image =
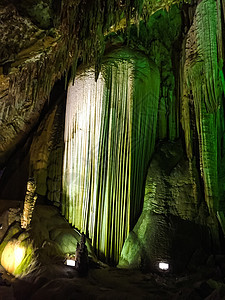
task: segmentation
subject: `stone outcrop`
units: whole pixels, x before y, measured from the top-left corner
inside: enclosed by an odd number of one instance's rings
[[[36,202],[37,198],[36,189],[36,183],[34,179],[32,178],[30,178],[27,183],[27,189],[25,197],[24,204],[23,212],[21,218],[21,228],[25,229],[29,228],[30,223],[32,219],[32,216],[33,212]]]
[[[37,191],[38,195],[45,197],[49,200],[53,202],[53,205],[60,206],[61,194],[63,157],[64,145],[63,135],[64,131],[64,98],[59,97],[59,101],[49,112],[42,121],[34,135],[29,155],[29,172],[35,179],[37,183]]]
[[[120,257],[119,266],[123,267],[138,268],[145,270],[159,270],[158,263],[162,261],[169,263],[171,271],[178,272],[190,267],[193,259],[198,260],[199,263],[203,263],[206,258],[211,245],[211,240],[209,230],[207,226],[208,212],[206,204],[201,194],[199,176],[196,166],[187,160],[182,149],[182,143],[179,141],[175,143],[163,143],[157,147],[149,168],[145,186],[145,191],[143,209],[138,221],[126,240]]]
[[[71,227],[64,218],[60,216],[58,210],[51,206],[39,206],[37,205],[34,210],[32,220],[29,229],[25,231],[21,229],[19,222],[14,222],[9,228],[0,246],[0,257],[1,265],[9,272],[17,276],[24,276],[28,273],[33,271],[38,265],[48,264],[55,261],[62,265],[66,257],[72,254],[75,255],[77,243],[80,239],[80,234]],[[86,241],[88,255],[92,260],[96,261],[95,255],[89,241]]]
[[[0,15],[1,33],[0,56],[0,75],[8,75],[16,60],[19,52],[27,48],[31,47],[39,38],[43,37],[43,31],[32,23],[30,19],[20,15],[16,8],[12,3],[6,6],[0,5]]]

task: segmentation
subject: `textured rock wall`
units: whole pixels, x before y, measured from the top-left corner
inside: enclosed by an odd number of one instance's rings
[[[0,6],[0,15],[1,33],[0,56],[0,74],[6,73],[5,74],[9,73],[11,65],[14,63],[19,52],[23,49],[28,48],[35,43],[38,38],[43,35],[43,31],[36,26],[27,18],[21,16],[16,9],[14,5],[11,4],[6,6]]]
[[[18,145],[24,141],[37,122],[44,105],[56,80],[67,74],[72,64],[72,75],[74,77],[79,57],[84,63],[92,61],[96,66],[96,78],[100,69],[101,58],[104,52],[105,46],[104,35],[111,25],[118,24],[120,20],[125,20],[123,28],[129,27],[130,21],[134,19],[136,9],[138,17],[142,14],[145,19],[161,7],[169,7],[172,3],[180,1],[170,1],[164,0],[159,3],[152,1],[149,6],[138,1],[123,3],[111,0],[103,1],[93,2],[64,0],[62,3],[53,1],[30,1],[24,0],[10,5],[7,0],[0,5],[2,25],[1,29],[3,40],[0,47],[0,99],[3,99],[0,103],[1,128],[0,133],[0,165],[5,166],[6,162]]]
[[[215,213],[220,210],[223,200],[224,189],[223,180],[223,171],[221,171],[224,167],[223,163],[224,117],[224,88],[223,59],[222,46],[224,42],[222,36],[222,24],[223,20],[221,16],[222,10],[220,5],[220,1],[213,1],[201,1],[198,5],[194,16],[193,23],[188,31],[184,46],[185,50],[183,58],[184,62],[181,72],[183,75],[182,84],[182,99],[181,103],[182,111],[182,123],[185,135],[187,154],[190,159],[199,151],[200,169],[204,184],[205,199],[211,212]]]
[[[177,43],[181,37],[181,27],[182,25],[181,12],[177,6],[172,6],[169,11],[164,10],[160,10],[153,14],[150,18],[145,21],[141,20],[138,29],[136,25],[131,26],[129,42],[130,47],[137,49],[143,52],[152,60],[153,60],[159,69],[161,81],[160,86],[160,93],[158,113],[157,139],[168,139],[173,140],[179,137],[179,99],[176,91],[177,69],[179,58],[179,42]],[[126,35],[120,35],[120,37],[126,40]]]
[[[63,139],[64,123],[64,115],[65,107],[64,97],[63,99],[60,97],[57,105],[54,106],[52,110],[48,113],[40,124],[34,136],[29,155],[30,159],[29,164],[29,175],[35,178],[37,185],[37,191],[38,195],[42,196],[51,201],[58,206],[60,205],[61,197],[62,168],[62,164],[64,147]]]
[[[206,258],[211,245],[211,240],[207,225],[207,221],[209,217],[208,210],[200,191],[200,185],[198,172],[194,162],[190,163],[183,152],[181,141],[174,143],[165,142],[157,147],[151,162],[146,180],[143,210],[138,222],[130,233],[123,247],[119,263],[120,267],[140,268],[144,270],[159,270],[158,263],[162,261],[170,263],[170,271],[179,272],[191,266],[191,261],[194,257],[199,263],[203,263]]]
[[[2,30],[3,42],[1,46],[0,68],[1,72],[0,76],[0,120],[1,124],[0,137],[1,141],[0,146],[0,165],[4,166],[18,145],[24,142],[28,135],[38,122],[40,117],[41,112],[50,95],[50,92],[56,80],[62,77],[64,70],[69,68],[67,62],[72,60],[65,50],[63,40],[60,36],[59,31],[52,29],[52,31],[45,31],[34,25],[28,17],[21,16],[15,6],[11,4],[1,7],[1,17],[3,26]]]

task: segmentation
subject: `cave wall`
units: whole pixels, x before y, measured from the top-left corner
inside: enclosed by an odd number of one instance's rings
[[[163,141],[157,145],[150,164],[145,184],[145,189],[143,209],[141,214],[136,224],[124,244],[120,257],[119,266],[123,268],[137,268],[145,271],[150,269],[155,271],[159,271],[159,262],[169,263],[170,271],[177,272],[181,272],[186,269],[193,270],[200,264],[204,263],[213,247],[210,231],[209,230],[211,221],[207,206],[201,191],[199,174],[197,168],[196,162],[188,160],[185,154],[181,140],[179,139],[173,142]]]
[[[191,182],[187,183],[189,194],[185,194],[183,188],[179,185],[179,197],[176,192],[178,182],[173,176],[174,170],[170,170],[170,176],[167,181],[167,168],[158,161],[156,167],[157,152],[150,166],[145,188],[145,197],[143,211],[136,225],[126,241],[121,254],[120,265],[127,267],[147,267],[157,269],[157,262],[165,260],[170,263],[176,271],[183,267],[176,264],[182,261],[188,267],[188,259],[185,255],[193,256],[193,249],[189,248],[189,241],[183,241],[176,224],[181,221],[179,227],[183,227],[182,231],[186,232],[187,240],[190,235],[192,242],[204,236],[200,244],[196,242],[196,248],[209,249],[216,252],[221,251],[219,233],[222,228],[224,232],[223,172],[224,168],[223,151],[224,129],[224,69],[223,65],[224,51],[224,12],[223,1],[201,1],[194,8],[189,6],[185,13],[188,17],[189,28],[184,29],[187,33],[184,38],[181,52],[179,84],[182,132],[181,136],[185,137],[186,154],[189,160],[189,173],[188,177]],[[172,241],[180,241],[174,249]],[[170,157],[171,154],[167,150],[163,155]],[[158,175],[162,168],[164,174]],[[185,172],[181,176],[185,181]],[[193,190],[193,202],[190,198]],[[167,192],[162,192],[165,185]],[[183,173],[186,168],[183,162]],[[179,216],[180,221],[173,218]],[[202,233],[202,225],[206,235]],[[189,208],[193,210],[190,214]],[[160,177],[160,184],[157,183]],[[204,247],[205,243],[209,246]],[[179,257],[181,252],[183,256]]]
[[[169,9],[170,5],[179,1],[162,0],[158,2],[152,1],[133,1],[128,3],[119,1],[99,1],[97,6],[92,0],[89,5],[84,1],[66,1],[32,1],[24,0],[19,3],[16,1],[4,0],[0,6],[2,27],[2,42],[0,46],[0,70],[1,82],[0,86],[1,100],[1,133],[0,164],[2,168],[19,145],[24,142],[30,132],[38,122],[40,114],[47,101],[55,82],[63,76],[68,77],[70,69],[74,78],[78,59],[84,63],[94,64],[97,78],[101,63],[101,59],[107,45],[105,36],[117,30],[124,32],[124,43],[129,42],[129,33],[132,23],[139,25],[140,17],[147,21],[150,15],[161,8]],[[40,16],[47,20],[47,26],[41,23]],[[148,44],[145,49],[150,49]],[[133,14],[136,9],[137,15]]]
[[[63,163],[64,141],[63,134],[64,136],[65,108],[65,93],[63,85],[64,82],[58,83],[59,87],[56,88],[51,98],[53,98],[53,103],[49,105],[52,106],[44,116],[33,136],[32,143],[28,154],[29,158],[29,177],[34,178],[36,182],[37,187],[36,191],[40,199],[45,199],[51,201],[54,205],[58,207],[60,206],[62,190],[62,169]]]
[[[184,41],[183,63],[182,66],[181,99],[181,118],[185,136],[187,156],[191,159],[197,156],[195,152],[199,153],[199,162],[202,179],[204,183],[204,188],[205,200],[212,214],[219,214],[223,209],[223,198],[224,190],[223,179],[224,161],[223,157],[224,123],[224,81],[223,64],[224,52],[223,47],[224,39],[222,27],[224,23],[223,15],[224,11],[221,6],[221,1],[201,1],[198,5],[190,28]]]

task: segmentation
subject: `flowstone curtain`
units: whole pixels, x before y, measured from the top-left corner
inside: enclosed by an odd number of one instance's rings
[[[79,71],[74,83],[69,86],[67,101],[65,129],[65,146],[63,176],[63,191],[62,212],[72,225],[89,235],[99,256],[105,258],[109,262],[117,262],[124,242],[131,228],[134,224],[141,209],[142,191],[144,178],[150,157],[154,147],[156,131],[159,91],[159,73],[155,66],[144,56],[126,49],[114,51],[105,57],[97,82],[95,82],[95,74],[94,69]]]
[[[182,111],[182,122],[186,138],[187,152],[189,158],[192,158],[192,142],[190,124],[192,123],[190,113],[190,107],[193,102],[194,113],[199,147],[201,175],[204,182],[204,192],[206,201],[210,211],[217,211],[224,210],[224,196],[225,192],[224,185],[224,156],[223,141],[225,137],[224,132],[224,100],[225,84],[223,70],[223,46],[221,4],[221,0],[202,0],[197,6],[194,18],[193,23],[187,35],[185,51],[184,77],[183,88]]]

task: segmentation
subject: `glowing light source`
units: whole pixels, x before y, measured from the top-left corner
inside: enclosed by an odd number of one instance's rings
[[[70,266],[74,266],[75,268],[75,260],[69,259],[66,260],[66,265]]]
[[[164,262],[159,262],[159,269],[165,271],[169,270],[169,264]]]
[[[5,269],[8,272],[12,274],[14,273],[17,268],[22,262],[22,261],[24,258],[26,253],[26,249],[24,247],[20,246],[18,242],[16,241],[10,241],[6,246],[3,251],[1,259],[1,264]]]
[[[17,246],[16,246],[14,250],[15,261],[15,265],[17,265],[17,266],[21,263],[25,253],[25,249],[21,247]]]

